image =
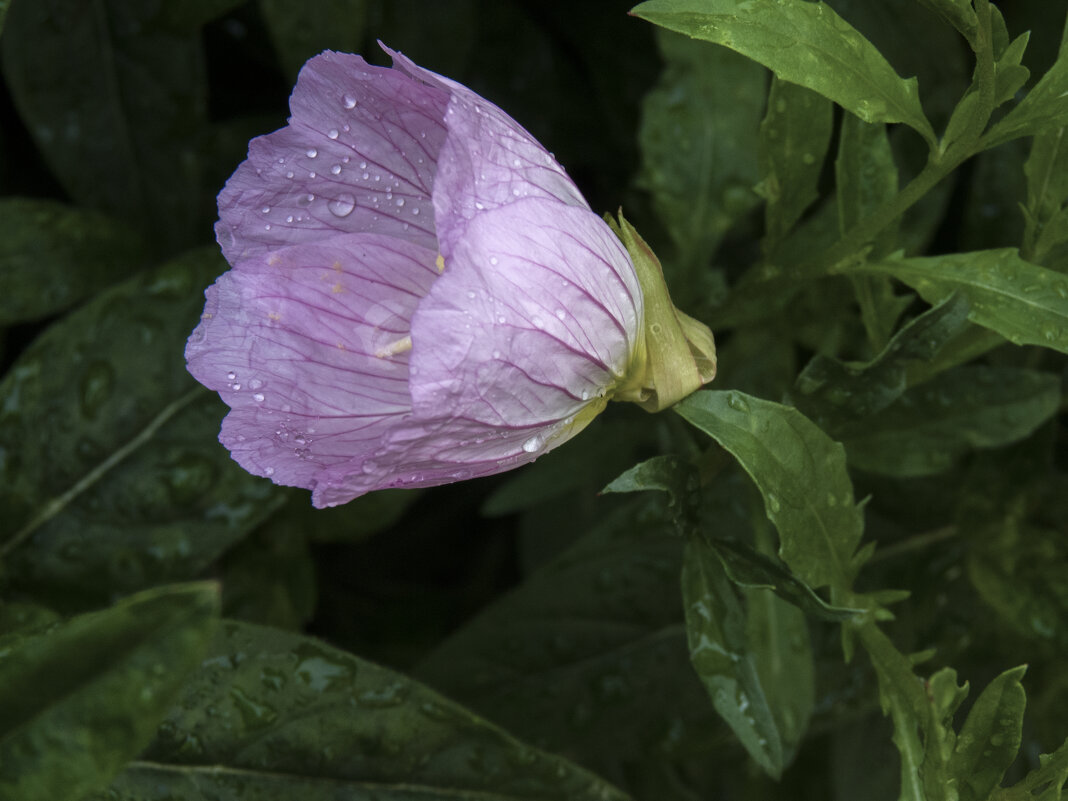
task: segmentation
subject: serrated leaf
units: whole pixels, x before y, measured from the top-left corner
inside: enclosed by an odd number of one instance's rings
[[[744,610],[717,557],[698,537],[694,536],[688,540],[683,562],[682,591],[690,659],[717,711],[725,720],[752,758],[770,775],[777,778],[786,764],[782,736],[765,696],[753,655],[749,651]]]
[[[1019,137],[1038,134],[1068,125],[1068,19],[1066,19],[1059,53],[1056,61],[1016,107],[1011,110],[984,135],[981,141],[982,148],[990,148]]]
[[[664,514],[658,496],[639,496],[608,512],[594,529],[476,616],[417,665],[414,675],[521,737],[552,750],[571,755],[607,775],[619,775],[623,766],[644,761],[656,766],[685,750],[696,732],[720,725],[687,659],[683,615],[678,590],[682,543]],[[668,737],[662,727],[647,725],[650,719],[668,721],[677,734]]]
[[[1068,739],[1053,753],[1040,755],[1040,765],[1017,784],[1009,788],[996,789],[991,796],[991,801],[1061,801],[1063,788],[1068,778]]]
[[[194,382],[184,368],[181,344],[195,325],[202,307],[201,291],[225,266],[214,249],[194,252],[101,293],[94,300],[50,327],[20,355],[0,386],[0,506],[5,524],[0,549],[16,586],[54,593],[66,604],[78,593],[97,599],[163,582],[191,578],[284,502],[268,482],[245,474],[216,441],[223,405]]]
[[[1057,375],[1017,368],[972,365],[950,370],[907,392],[894,404],[864,420],[859,420],[835,431],[845,445],[851,465],[876,474],[905,477],[933,475],[950,468],[961,455],[971,449],[999,447],[1023,439],[1056,413],[1060,403],[1060,382]]]
[[[7,801],[74,801],[105,786],[149,741],[188,674],[196,667],[213,633],[218,612],[218,591],[214,585],[201,584],[161,588],[125,599],[107,610],[85,614],[26,635],[10,634],[0,639],[0,796]]]
[[[982,692],[972,707],[957,739],[956,747],[949,762],[949,773],[956,781],[961,801],[986,801],[999,785],[1006,771],[1015,759],[1022,739],[1023,718],[1026,704],[1026,696],[1021,681],[1027,666],[1021,666],[1004,672],[994,679]]]
[[[795,409],[738,392],[698,391],[672,408],[734,455],[759,488],[764,500],[767,513],[779,532],[781,558],[802,581],[814,588],[830,585],[835,590],[848,591],[855,571],[853,556],[863,531],[863,520],[846,470],[844,449]]]
[[[703,40],[723,45],[767,66],[782,80],[793,82],[822,94],[867,122],[904,122],[918,132],[929,142],[934,142],[934,134],[920,106],[916,79],[901,79],[877,49],[825,3],[800,0],[751,0],[742,4],[731,0],[649,0],[635,7],[631,13],[655,24]]]
[[[427,799],[485,798],[489,801],[558,798],[592,801],[625,801],[629,797],[571,762],[527,745],[463,707],[411,679],[313,639],[268,628],[227,621],[218,633],[199,672],[190,678],[141,760],[131,763],[106,792],[89,798],[113,801],[199,801],[204,798],[324,801],[340,798]]]
[[[197,225],[206,223],[200,194],[201,144],[206,118],[205,66],[197,32],[179,34],[168,28],[155,5],[117,0],[38,0],[14,3],[0,49],[5,77],[21,117],[57,179],[77,204],[101,210],[152,234],[154,243],[169,249],[188,246],[197,237]]]
[[[912,287],[929,303],[937,303],[956,291],[962,293],[970,303],[969,319],[999,334],[1015,344],[1040,345],[1068,353],[1068,277],[1023,260],[1015,249],[1005,248],[939,256],[900,259],[866,263],[855,269],[892,276]]]
[[[643,157],[639,183],[652,194],[654,207],[677,249],[683,275],[705,267],[731,224],[759,202],[751,188],[759,179],[755,138],[763,109],[766,72],[756,64],[721,48],[714,48],[662,30],[656,37],[666,65],[658,83],[643,99],[639,140]]]
[[[833,435],[843,425],[864,419],[886,408],[904,393],[908,385],[908,369],[913,363],[932,359],[950,340],[965,328],[969,307],[967,300],[961,294],[952,294],[902,327],[877,357],[866,364],[846,363],[818,354],[809,363],[799,375],[790,399],[797,408]]]
[[[142,242],[129,228],[103,215],[51,201],[22,198],[1,198],[0,203],[0,326],[41,318],[64,310],[110,284],[125,278],[144,263],[145,255]]]
[[[760,168],[761,180],[756,190],[766,199],[765,220],[765,252],[771,252],[777,244],[793,227],[806,209],[818,196],[818,185],[832,131],[833,108],[830,102],[817,93],[798,85],[773,77],[768,97],[766,113],[760,127]]]
[[[363,48],[368,5],[366,0],[318,0],[313,3],[294,3],[289,0],[260,0],[260,9],[286,75],[294,82],[300,69],[308,59],[326,49],[348,52],[360,52]]]

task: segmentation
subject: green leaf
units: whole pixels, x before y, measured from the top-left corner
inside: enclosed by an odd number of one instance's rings
[[[978,20],[972,5],[972,0],[918,0],[922,4],[954,26],[969,42],[974,41],[978,27]]]
[[[200,801],[205,798],[255,798],[267,801],[324,801],[342,798],[440,799],[479,798],[488,801],[559,798],[593,801],[625,801],[629,797],[569,761],[528,746],[459,705],[411,679],[310,638],[254,625],[226,622],[216,637],[201,670],[190,679],[141,760],[131,763],[105,794],[90,797],[96,801]]]
[[[773,77],[764,118],[760,126],[760,165],[761,181],[755,190],[766,200],[765,219],[765,252],[770,253],[781,239],[793,228],[803,213],[819,196],[818,185],[832,131],[833,105],[822,96],[801,86]]]
[[[1015,344],[1043,345],[1068,354],[1068,277],[1023,260],[1015,249],[1007,248],[929,257],[909,258],[866,263],[855,269],[892,276],[915,289],[929,303],[935,304],[956,291],[961,292],[970,304],[969,320],[996,332]]]
[[[312,618],[317,598],[315,566],[309,551],[304,530],[293,525],[304,504],[290,504],[282,515],[276,515],[252,535],[224,556],[221,566],[221,579],[223,583],[223,612],[228,617],[298,631]]]
[[[806,614],[818,619],[839,622],[852,618],[865,610],[829,605],[807,585],[772,559],[738,541],[719,539],[709,539],[707,543],[719,558],[728,577],[737,586],[750,589],[766,589]]]
[[[770,68],[780,79],[804,86],[827,97],[866,122],[904,122],[933,144],[935,136],[921,108],[916,79],[901,79],[876,48],[825,3],[800,0],[650,0],[635,7],[631,13],[657,25],[730,48]]]
[[[690,660],[717,710],[734,732],[752,758],[771,776],[778,778],[786,762],[781,734],[765,695],[753,656],[748,649],[745,612],[718,559],[697,535],[688,540],[683,564],[682,587]]]
[[[17,633],[0,638],[0,765],[0,798],[21,801],[75,801],[102,787],[147,745],[186,677],[196,668],[215,628],[218,605],[218,589],[209,583],[160,588],[124,599],[109,609],[82,615],[23,636]]]
[[[295,3],[288,0],[260,0],[261,11],[286,75],[294,82],[300,69],[309,58],[326,49],[348,52],[359,52],[363,49],[368,5],[366,0],[318,0],[313,3]]]
[[[833,435],[844,424],[865,419],[887,407],[904,393],[908,385],[908,367],[914,363],[930,361],[967,324],[968,302],[961,294],[955,292],[902,327],[877,357],[866,364],[846,363],[818,354],[809,363],[799,375],[790,401],[803,413]]]
[[[1034,262],[1044,264],[1048,254],[1054,247],[1068,239],[1068,215],[1065,204],[1068,199],[1068,139],[1065,135],[1068,128],[1059,126],[1034,137],[1029,157],[1024,166],[1027,183],[1027,199],[1024,211],[1025,225],[1024,242],[1022,250]]]
[[[1015,759],[1022,740],[1023,719],[1026,703],[1026,695],[1020,680],[1026,671],[1026,665],[1003,672],[990,683],[975,702],[962,728],[949,764],[949,772],[956,781],[961,801],[986,801],[1000,783],[1006,771]]]
[[[895,196],[898,190],[898,175],[884,124],[868,124],[853,115],[843,115],[840,132],[838,154],[835,165],[839,230],[842,236],[865,218],[875,213]],[[910,299],[895,297],[888,278],[877,276],[853,276],[853,282],[868,338],[875,350],[883,349],[898,319]],[[872,244],[870,257],[877,258],[893,250],[896,242],[898,228],[895,224],[886,228]]]
[[[982,148],[990,148],[1019,137],[1038,134],[1068,125],[1068,20],[1066,20],[1059,53],[1056,61],[1018,105],[1010,111],[985,134],[981,142]]]
[[[183,3],[167,3],[163,9],[167,24],[174,28],[184,30],[193,31],[243,5],[248,0],[183,0]]]
[[[198,226],[208,223],[200,192],[201,142],[206,121],[205,65],[197,32],[178,34],[167,27],[155,4],[105,0],[35,0],[14,3],[0,48],[5,78],[21,117],[58,181],[77,204],[103,211],[153,234],[154,241],[169,250],[188,245],[199,236]]]
[[[1034,770],[1017,784],[1009,788],[995,790],[991,797],[991,801],[1061,801],[1063,788],[1068,778],[1068,739],[1053,753],[1040,755],[1040,767]]]
[[[268,482],[251,476],[234,463],[216,437],[225,406],[187,375],[182,354],[183,342],[197,322],[203,303],[201,291],[226,265],[213,249],[193,253],[111,288],[49,328],[21,354],[0,386],[0,508],[7,526],[1,550],[16,586],[49,593],[65,606],[77,592],[97,601],[114,593],[196,576],[216,557],[279,507],[285,498]]]
[[[657,768],[693,746],[695,733],[721,726],[688,662],[678,585],[683,543],[662,511],[658,496],[637,496],[605,513],[596,527],[462,627],[416,667],[415,676],[531,742],[574,757],[610,776],[636,767],[635,762]],[[665,725],[650,725],[649,720],[663,721]]]
[[[656,37],[666,65],[658,83],[644,98],[639,136],[642,158],[639,184],[652,194],[654,208],[676,247],[684,277],[706,265],[733,222],[753,208],[759,200],[751,188],[759,179],[755,138],[764,104],[766,72],[754,63],[721,48],[713,48],[661,30]]]
[[[673,407],[692,424],[709,435],[734,456],[760,489],[768,515],[780,533],[780,557],[802,581],[815,588],[830,585],[836,590],[848,591],[857,568],[853,556],[863,531],[863,520],[860,508],[854,501],[843,448],[795,409],[738,392],[699,391]]]
[[[0,326],[40,318],[63,310],[110,284],[127,277],[144,262],[143,244],[128,228],[103,215],[52,201],[3,197],[0,201]]]
[[[892,405],[868,418],[838,428],[835,433],[845,445],[851,465],[876,474],[903,477],[932,475],[949,469],[960,456],[971,449],[998,447],[1023,439],[1056,413],[1060,403],[1060,381],[1056,375],[1026,369],[975,365],[954,368],[907,392]]]

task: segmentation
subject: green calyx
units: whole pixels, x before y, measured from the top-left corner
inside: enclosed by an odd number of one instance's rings
[[[717,363],[713,335],[707,326],[677,309],[671,300],[659,260],[647,244],[620,211],[618,221],[606,215],[606,220],[623,243],[632,259],[643,294],[644,317],[632,358],[625,377],[612,396],[612,400],[633,402],[650,412],[658,412],[671,406],[714,379]]]

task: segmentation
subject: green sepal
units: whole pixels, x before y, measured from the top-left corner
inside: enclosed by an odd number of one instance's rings
[[[634,264],[643,295],[644,313],[637,342],[625,377],[612,396],[614,400],[635,402],[646,411],[655,412],[668,408],[714,379],[717,364],[714,338],[708,327],[677,309],[671,300],[660,263],[650,247],[624,217],[620,209],[618,223],[606,214],[606,219],[626,248]]]

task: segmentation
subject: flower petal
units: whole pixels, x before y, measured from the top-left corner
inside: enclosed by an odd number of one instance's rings
[[[482,214],[470,221],[442,275],[419,306],[412,321],[411,387],[414,416],[422,420],[448,417],[508,428],[545,426],[576,414],[591,400],[607,393],[626,371],[642,317],[640,290],[628,255],[606,224],[595,213],[552,200],[527,198]]]
[[[395,67],[434,86],[448,90],[451,95],[443,116],[449,134],[440,151],[433,193],[439,248],[447,260],[469,220],[481,213],[529,197],[552,198],[572,207],[590,208],[571,179],[548,151],[518,123],[498,107],[464,86],[420,67],[404,56],[381,45],[393,57]]]
[[[449,100],[446,90],[417,81],[397,70],[369,65],[359,56],[328,51],[310,60],[302,70],[292,97],[289,126],[251,141],[248,156],[227,183],[219,198],[220,220],[215,229],[226,258],[233,263],[285,245],[321,240],[334,234],[367,231],[387,234],[436,249],[431,192],[438,154],[447,134],[442,120]]]
[[[322,471],[338,467],[357,472],[392,426],[411,412],[408,384],[408,353],[395,346],[408,336],[411,315],[438,275],[433,251],[389,237],[371,234],[339,235],[323,243],[294,246],[238,265],[208,289],[205,314],[185,349],[189,371],[204,385],[218,392],[232,410],[224,421],[220,440],[246,470],[284,484],[314,489]]]

